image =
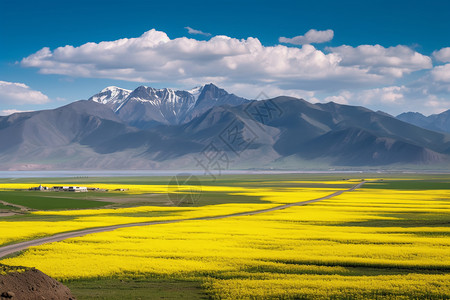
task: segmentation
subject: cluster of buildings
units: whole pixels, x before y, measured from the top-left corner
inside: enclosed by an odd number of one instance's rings
[[[75,192],[86,192],[91,191],[106,192],[110,190],[92,187],[72,186],[57,186],[49,187],[40,185],[37,187],[33,187],[29,188],[29,190],[40,191],[54,191]],[[128,191],[128,189],[120,188],[118,189],[113,190],[115,191]]]
[[[89,188],[85,187],[75,186],[56,186],[49,188],[50,187],[45,187],[41,185],[37,186],[39,187],[33,187],[28,190],[35,190],[42,191],[46,190],[51,191],[59,191],[78,192],[87,192]],[[97,190],[99,189],[92,188],[92,190]]]

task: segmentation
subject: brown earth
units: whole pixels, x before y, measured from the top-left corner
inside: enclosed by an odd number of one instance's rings
[[[15,204],[10,203],[5,201],[0,200],[0,204],[2,204],[6,206],[9,206],[14,207],[20,209],[20,211],[24,212],[28,212],[30,209],[27,207]]]
[[[28,269],[23,270],[12,270],[1,275],[0,273],[0,300],[48,300],[52,299],[57,300],[63,299],[67,300],[75,298],[67,287],[54,279],[35,269]]]
[[[9,211],[3,212],[4,211],[0,211],[0,218],[2,217],[13,216],[11,215],[16,215],[17,213]]]

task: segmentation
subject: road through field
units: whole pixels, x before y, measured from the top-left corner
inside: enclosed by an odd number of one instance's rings
[[[57,234],[52,236],[22,242],[1,247],[0,248],[0,258],[26,249],[30,247],[60,241],[71,238],[83,236],[88,234],[112,231],[116,229],[122,228],[153,225],[177,223],[186,221],[203,220],[214,220],[234,217],[255,215],[284,209],[295,206],[301,206],[332,198],[340,195],[346,192],[353,191],[361,187],[361,186],[368,181],[361,181],[361,182],[349,189],[339,191],[323,197],[310,200],[292,203],[273,207],[273,208],[237,213],[233,214],[205,217],[159,221],[136,223],[123,224],[85,229]]]

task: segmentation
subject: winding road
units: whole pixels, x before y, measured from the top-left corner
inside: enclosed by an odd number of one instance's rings
[[[144,226],[175,223],[198,220],[214,220],[221,219],[244,216],[248,216],[271,212],[297,206],[301,206],[332,198],[359,188],[368,181],[362,181],[350,189],[338,191],[326,196],[306,201],[297,202],[273,207],[268,209],[257,210],[218,216],[181,219],[147,222],[122,224],[88,229],[84,229],[76,231],[61,233],[46,237],[22,242],[1,247],[0,248],[0,259],[6,256],[26,249],[30,247],[60,241],[71,238],[80,237],[88,234],[106,232],[115,230],[121,228]]]

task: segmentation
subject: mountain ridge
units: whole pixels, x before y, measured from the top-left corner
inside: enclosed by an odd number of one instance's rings
[[[128,92],[116,87],[109,87],[87,100],[81,100],[55,109],[15,114],[0,118],[0,139],[9,142],[0,144],[0,169],[36,168],[41,169],[203,169],[217,167],[218,157],[223,169],[281,168],[296,169],[308,168],[335,169],[387,168],[407,166],[411,168],[448,168],[450,164],[450,134],[425,129],[402,121],[382,112],[376,112],[361,106],[342,105],[337,103],[313,104],[302,99],[284,96],[258,101],[249,100],[235,96],[212,84],[196,88],[190,91],[179,91],[141,87]],[[181,101],[183,105],[177,107],[190,112],[175,119],[163,110]],[[121,109],[114,111],[112,106],[118,103],[127,109],[134,118],[125,119]],[[152,112],[147,119],[139,119],[139,113],[147,113]],[[144,108],[138,103],[151,103]],[[123,104],[129,102],[134,105]]]
[[[123,89],[116,87],[108,87],[104,89],[99,93],[92,96],[88,100],[104,104],[111,108],[122,120],[133,126],[143,129],[150,128],[161,124],[172,125],[176,125],[185,123],[212,107],[226,104],[231,105],[238,105],[248,102],[248,100],[227,92],[211,83],[188,90],[178,90],[167,88],[158,89],[146,86],[140,86],[132,91]]]
[[[408,112],[400,114],[396,118],[405,122],[424,128],[435,131],[450,133],[450,109],[438,114],[434,114],[426,116],[418,112]]]

